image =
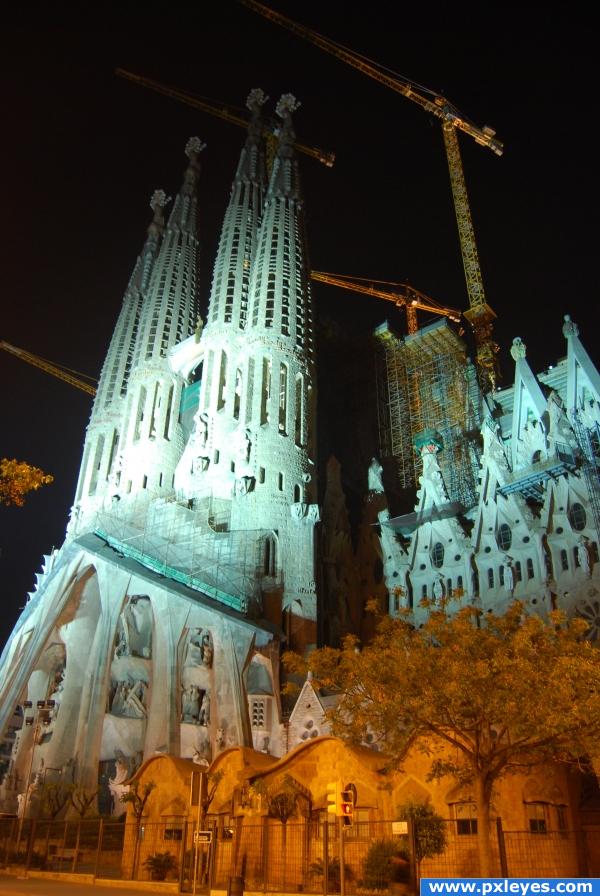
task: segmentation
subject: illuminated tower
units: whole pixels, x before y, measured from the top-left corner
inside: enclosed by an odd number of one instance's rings
[[[290,94],[282,98],[277,108],[282,126],[260,224],[264,181],[258,115],[264,96],[254,90],[249,99],[253,119],[239,165],[223,227],[206,327],[201,340],[204,362],[201,393],[194,432],[177,471],[176,487],[197,504],[208,500],[221,512],[222,525],[232,532],[253,533],[259,549],[252,554],[255,579],[263,597],[264,613],[275,622],[284,622],[288,634],[300,648],[315,641],[316,595],[314,564],[314,526],[319,516],[316,500],[315,453],[315,375],[309,269],[304,228],[304,214],[291,114],[298,105]]]
[[[158,190],[153,194],[150,204],[154,214],[143,249],[138,257],[124,296],[119,316],[102,370],[89,424],[87,430],[75,500],[71,530],[82,524],[84,516],[101,504],[114,485],[115,470],[119,449],[126,427],[126,397],[139,328],[141,310],[146,297],[164,228],[163,209],[167,201],[164,191]]]
[[[168,350],[192,333],[197,321],[197,188],[200,172],[199,155],[204,146],[197,137],[189,140],[186,149],[189,161],[182,186],[174,202],[140,315],[127,397],[126,415],[127,427],[119,448],[118,469],[114,478],[115,492],[122,500],[145,492],[149,495],[172,492],[175,468],[184,446],[184,435],[179,416],[183,378],[171,371],[167,359]]]

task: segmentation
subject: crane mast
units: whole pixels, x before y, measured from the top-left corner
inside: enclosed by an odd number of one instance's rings
[[[345,275],[334,274],[325,272],[311,271],[311,279],[360,293],[369,295],[389,301],[406,310],[408,333],[413,335],[418,329],[416,311],[421,310],[447,317],[456,323],[460,322],[460,312],[440,305],[410,285],[399,283],[387,283],[387,285],[395,287],[394,291],[383,290],[367,283],[373,283],[379,281],[367,281],[360,278],[352,278]]]
[[[240,0],[241,3],[269,20],[275,22],[419,105],[423,109],[441,121],[448,164],[470,309],[464,314],[473,329],[476,344],[478,373],[482,387],[486,392],[494,388],[498,373],[496,354],[499,349],[492,336],[495,314],[486,301],[456,130],[460,130],[470,136],[479,144],[487,147],[499,156],[503,154],[503,145],[495,136],[495,131],[486,125],[481,129],[465,118],[452,103],[440,94],[417,86],[404,79],[381,70],[376,64],[337,43],[273,10],[256,0]]]
[[[96,395],[96,388],[90,383],[88,383],[76,376],[72,373],[34,354],[4,341],[0,341],[0,349],[4,350],[34,366],[54,376],[92,396]]]
[[[189,94],[177,88],[167,86],[152,79],[135,74],[118,67],[114,72],[117,76],[171,98],[245,129],[248,127],[248,120],[237,114],[223,104],[218,106],[206,100]],[[333,167],[335,160],[335,153],[299,143],[294,143],[296,150],[320,162],[329,168]],[[264,136],[268,139],[273,138],[273,131],[268,127],[264,127]]]

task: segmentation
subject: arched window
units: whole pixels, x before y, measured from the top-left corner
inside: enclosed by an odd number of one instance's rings
[[[490,588],[494,588],[494,572],[493,568],[489,568],[488,571],[488,585]]]
[[[439,542],[434,544],[431,554],[431,558],[433,566],[437,568],[441,568],[444,562],[444,546]]]
[[[581,503],[575,502],[570,508],[568,514],[568,518],[572,528],[576,531],[581,531],[586,527],[587,519],[585,510]]]
[[[512,543],[512,532],[509,526],[505,522],[499,526],[497,534],[497,542],[501,550],[510,550]]]

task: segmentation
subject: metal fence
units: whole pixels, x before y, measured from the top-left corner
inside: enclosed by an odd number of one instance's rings
[[[166,880],[178,884],[180,891],[191,892],[195,875],[197,889],[229,890],[234,878],[238,888],[259,892],[336,894],[340,889],[342,872],[347,896],[368,896],[414,890],[418,877],[476,877],[479,869],[476,833],[459,831],[455,820],[444,822],[445,843],[441,852],[414,862],[406,836],[398,834],[394,822],[358,822],[344,830],[342,847],[336,823],[308,820],[283,824],[272,818],[234,818],[231,824],[215,819],[210,824],[210,843],[195,834],[195,825],[182,818],[171,818],[168,822],[128,824],[103,819],[61,821],[0,819],[0,865],[60,873],[85,874],[101,879],[146,880]],[[598,876],[597,858],[600,853],[600,830],[575,832],[504,831],[499,821],[491,837],[492,875],[499,877]]]

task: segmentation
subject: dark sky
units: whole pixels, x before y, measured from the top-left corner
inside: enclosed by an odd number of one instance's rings
[[[114,77],[116,65],[242,108],[249,89],[259,85],[275,100],[291,90],[303,103],[294,120],[300,141],[336,151],[337,162],[332,171],[308,159],[302,160],[312,265],[316,269],[410,283],[443,304],[465,309],[465,289],[440,127],[415,105],[230,0],[198,6],[198,14],[175,9],[167,15],[99,12],[97,20],[44,23],[34,17],[4,28],[2,95],[2,324],[0,338],[74,369],[98,376],[124,290],[149,220],[148,198],[157,186],[173,194],[180,186],[186,138],[197,133],[206,143],[201,190],[201,304],[205,309],[218,233],[243,135],[241,130]],[[592,25],[560,12],[547,21],[538,8],[508,12],[486,5],[486,21],[427,5],[421,19],[415,12],[394,23],[402,7],[385,1],[365,4],[278,2],[277,8],[411,79],[442,92],[478,125],[492,125],[507,148],[502,159],[462,137],[461,146],[488,300],[499,315],[497,330],[506,382],[512,374],[508,347],[515,334],[524,338],[533,368],[545,367],[563,354],[562,315],[568,311],[579,324],[584,341],[596,361],[596,234],[591,227],[598,200],[595,127],[597,87]],[[55,483],[31,497],[25,509],[0,508],[1,644],[24,603],[44,551],[62,543],[91,402],[86,395],[0,351],[2,410],[0,455],[25,459],[55,475]],[[343,324],[360,321],[367,327],[388,317],[402,329],[399,313],[389,305],[324,287],[314,290],[319,307]]]

